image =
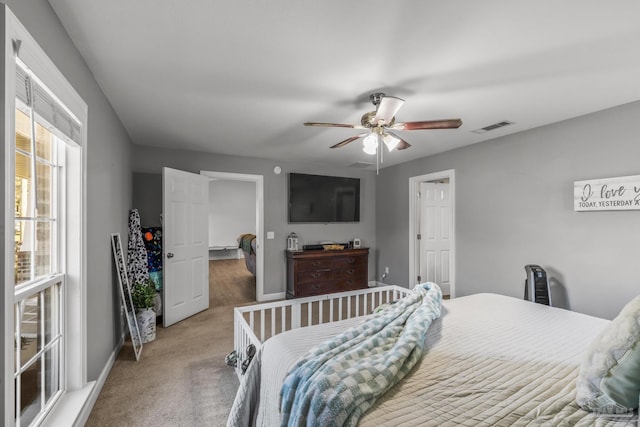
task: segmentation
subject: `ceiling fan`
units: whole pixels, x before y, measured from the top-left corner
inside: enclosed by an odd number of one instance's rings
[[[402,130],[452,129],[459,128],[462,124],[461,119],[452,119],[396,123],[395,116],[404,103],[403,99],[381,93],[372,93],[369,98],[377,110],[363,114],[360,124],[345,124],[333,123],[305,122],[304,126],[337,127],[359,129],[367,129],[367,131],[346,139],[329,148],[340,148],[363,137],[363,152],[373,155],[377,153],[381,140],[390,152],[394,149],[403,150],[411,147],[409,143],[391,131]]]

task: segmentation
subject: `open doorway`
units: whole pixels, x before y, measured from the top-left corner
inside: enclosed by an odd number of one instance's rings
[[[237,305],[248,302],[259,301],[264,298],[263,283],[263,258],[261,237],[263,224],[263,208],[262,204],[263,180],[262,175],[255,175],[210,171],[201,171],[201,174],[209,178],[209,210],[208,214],[209,270],[210,288],[212,293],[211,303],[215,306],[226,305]]]
[[[455,176],[454,169],[410,178],[410,278],[412,286],[418,283],[430,281],[438,284],[441,288],[445,297],[453,298],[455,294],[455,216]]]

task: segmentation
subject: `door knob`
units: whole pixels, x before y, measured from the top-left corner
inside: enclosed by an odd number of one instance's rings
[[[167,258],[173,258],[174,256],[174,254],[169,252],[168,254],[167,252]]]

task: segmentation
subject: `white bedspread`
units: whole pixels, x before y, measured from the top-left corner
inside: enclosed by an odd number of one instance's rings
[[[501,425],[539,426],[589,425],[608,426],[637,426],[637,415],[599,416],[582,410],[575,404],[575,382],[582,354],[591,341],[609,321],[508,297],[491,294],[478,294],[443,302],[442,317],[433,322],[428,332],[424,358],[410,374],[378,401],[360,421],[361,426],[490,426]],[[271,338],[263,346],[259,407],[256,424],[260,426],[280,426],[279,397],[281,384],[290,366],[311,348],[363,319],[351,319],[337,323],[298,329]]]

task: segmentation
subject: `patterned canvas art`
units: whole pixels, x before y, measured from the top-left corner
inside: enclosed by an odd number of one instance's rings
[[[127,270],[129,281],[132,287],[145,283],[149,280],[149,274],[147,264],[147,253],[141,233],[140,217],[137,209],[132,209],[129,213],[129,232],[127,259],[128,259]]]

